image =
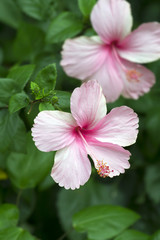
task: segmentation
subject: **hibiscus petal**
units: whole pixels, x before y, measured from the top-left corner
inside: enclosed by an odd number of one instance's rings
[[[127,37],[123,40],[119,47],[119,53],[121,57],[130,61],[136,62],[139,63],[145,63],[150,62],[156,60],[160,58],[160,24],[156,22],[152,22],[154,23],[147,23],[143,24],[135,30]]]
[[[123,0],[99,0],[95,5],[92,11],[91,16],[91,20],[93,27],[98,34],[105,43],[109,44],[114,41],[121,40],[129,33],[130,33],[132,25],[132,19],[130,7],[129,3]]]
[[[99,69],[99,70],[89,77],[89,79],[96,79],[99,83],[101,86],[107,102],[112,102],[116,100],[120,95],[123,89],[123,82],[121,74],[121,70],[116,58],[113,54],[113,52],[106,48],[105,51],[107,51],[107,55],[106,60],[103,64]]]
[[[66,40],[63,46],[62,57],[62,59],[61,64],[64,70],[69,76],[77,78],[83,80],[85,79],[92,74],[100,67],[103,62],[105,58],[105,53],[102,48],[102,43],[99,37],[78,37],[80,38],[70,39]]]
[[[126,168],[127,170],[130,166],[129,162],[128,161],[130,157],[130,152],[115,144],[109,143],[104,143],[94,140],[96,141],[88,142],[88,146],[89,146],[87,150],[89,155],[91,156],[94,162],[95,166],[99,171],[103,172],[103,169],[105,172],[105,169],[109,170],[107,176],[111,177],[120,175],[120,173],[124,173]]]
[[[81,128],[90,129],[88,128],[94,127],[99,120],[103,118],[106,114],[107,109],[106,106],[106,101],[101,88],[99,84],[95,80],[91,80],[87,82],[83,84],[82,84],[80,88],[76,88],[73,92],[71,98],[71,111],[73,116]]]
[[[77,125],[75,121],[70,113],[68,113],[57,111],[43,111],[38,114],[39,115],[35,118],[33,128],[31,129],[32,131],[33,140],[35,141],[35,144],[39,150],[46,152],[53,151],[55,151],[71,144],[75,138],[73,134],[73,127]]]
[[[74,141],[71,145],[62,149],[58,151],[57,152],[55,156],[55,161],[54,165],[52,169],[51,175],[55,182],[56,182],[62,187],[66,187],[64,188],[69,189],[71,188],[73,190],[80,187],[80,185],[84,185],[88,180],[90,176],[91,172],[91,165],[86,152],[81,142],[78,142]]]
[[[137,136],[138,132],[137,127],[138,129],[138,118],[136,113],[130,108],[126,106],[121,106],[123,107],[119,107],[115,108],[100,121],[92,131],[93,132],[93,136],[98,140],[103,142],[107,142],[120,145],[121,146],[128,146],[134,143],[135,143]]]
[[[149,70],[143,66],[138,64],[132,63],[128,61],[122,60],[122,63],[126,70],[127,71],[123,78],[124,84],[124,88],[122,92],[122,95],[127,98],[139,99],[137,98],[147,92],[148,92],[155,82],[155,77],[153,73]]]

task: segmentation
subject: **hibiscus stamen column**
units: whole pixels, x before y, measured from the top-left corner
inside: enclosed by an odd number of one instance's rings
[[[97,171],[97,172],[100,176],[101,177],[105,178],[108,177],[111,172],[114,172],[114,170],[110,170],[109,165],[108,167],[107,163],[102,160],[96,160],[95,163],[95,167]],[[84,137],[82,132],[83,130],[87,132],[87,130],[83,129],[82,128],[78,126],[78,127],[75,128],[75,130],[78,134],[82,140],[87,150],[87,151],[92,158],[96,159],[96,157],[91,149],[88,144]]]
[[[108,167],[107,163],[104,163],[102,159],[102,161],[97,160],[97,162],[96,166],[95,166],[99,175],[104,178],[108,177],[110,173],[114,171],[115,170],[110,170],[109,165]]]
[[[118,55],[114,45],[112,46],[113,52],[113,53],[116,59],[119,64],[119,65],[124,72],[125,72],[126,78],[129,82],[138,82],[140,81],[140,77],[141,77],[144,75],[135,69],[127,69],[123,63],[122,62],[119,56]]]

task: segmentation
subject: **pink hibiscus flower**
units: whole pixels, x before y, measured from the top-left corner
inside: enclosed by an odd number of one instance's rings
[[[132,17],[129,3],[123,0],[99,0],[93,8],[91,15],[91,22],[94,29],[98,34],[99,36],[88,37],[84,36],[73,39],[66,40],[63,47],[61,64],[67,74],[71,76],[82,80],[97,79],[103,89],[103,91],[108,103],[116,100],[122,93],[123,97],[136,99],[140,96],[149,91],[149,90],[155,82],[154,74],[146,68],[136,63],[147,63],[156,60],[160,57],[160,24],[156,22],[143,24],[131,33],[132,21]]]
[[[63,186],[67,189],[71,188],[72,189],[78,188],[87,182],[91,173],[91,165],[87,155],[88,153],[93,160],[95,167],[101,177],[113,177],[125,172],[124,171],[131,166],[128,161],[131,153],[120,146],[127,146],[132,144],[136,141],[138,130],[137,131],[138,123],[137,113],[136,115],[131,108],[124,106],[115,108],[106,116],[106,101],[99,84],[94,79],[83,84],[80,88],[76,88],[73,92],[71,98],[71,114],[66,112],[56,111],[41,111],[35,119],[33,128],[32,129],[32,136],[38,149],[45,152],[53,151],[57,151],[55,155],[55,160],[51,175],[55,182],[59,183],[60,186]]]

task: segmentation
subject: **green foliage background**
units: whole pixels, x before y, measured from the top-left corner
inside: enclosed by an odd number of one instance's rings
[[[121,98],[114,103],[108,105],[109,110],[116,106],[126,105],[131,107],[137,112],[140,119],[139,135],[136,144],[128,148],[132,152],[131,163],[131,168],[124,174],[113,179],[102,179],[93,171],[92,176],[86,185],[75,191],[62,189],[51,180],[50,173],[54,160],[54,153],[43,153],[37,150],[31,138],[30,131],[34,119],[38,112],[47,109],[61,109],[69,112],[70,102],[70,95],[74,88],[80,85],[80,81],[66,76],[59,64],[61,58],[60,53],[65,39],[81,35],[89,36],[95,34],[91,26],[89,17],[92,7],[97,0],[0,0],[0,240],[31,240],[35,239],[50,240],[54,239],[89,240],[160,240],[160,112],[160,60],[146,66],[156,74],[156,83],[149,93],[136,100],[128,100]],[[160,5],[159,0],[130,0],[134,21],[134,29],[143,22],[160,21]]]

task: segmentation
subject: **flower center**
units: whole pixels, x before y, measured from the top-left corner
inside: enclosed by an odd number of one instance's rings
[[[97,161],[96,168],[99,175],[101,175],[99,176],[104,178],[108,177],[111,172],[113,172],[113,170],[110,170],[106,163],[103,163],[103,159],[102,161],[98,160]]]

